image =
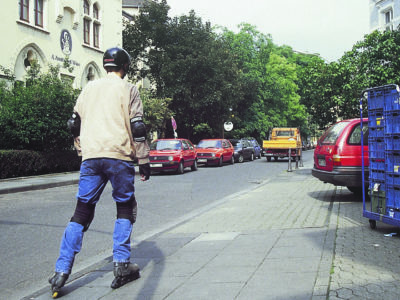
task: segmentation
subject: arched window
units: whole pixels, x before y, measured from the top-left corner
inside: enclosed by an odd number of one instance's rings
[[[33,62],[34,61],[36,60],[36,56],[34,52],[32,51],[34,50],[28,50],[27,54],[26,55],[24,60],[24,64],[25,68],[26,68],[30,67]]]

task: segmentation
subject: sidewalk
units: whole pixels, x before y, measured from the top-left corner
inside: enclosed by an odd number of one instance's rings
[[[75,184],[79,183],[79,171],[75,172],[71,172],[52,174],[45,175],[39,176],[21,177],[17,178],[5,179],[0,180],[0,194],[14,193],[18,192],[22,192],[32,190],[38,190],[42,189]]]
[[[384,233],[393,232],[396,228],[379,224],[376,231],[369,229],[368,220],[362,217],[362,202],[354,200],[354,196],[344,188],[336,188],[311,177],[310,164],[301,169],[282,173],[274,179],[261,183],[259,187],[248,193],[235,195],[222,200],[219,205],[164,231],[145,238],[134,237],[132,260],[141,266],[141,278],[116,290],[109,288],[113,278],[111,257],[106,258],[83,270],[75,270],[61,293],[62,299],[208,299],[314,299],[400,299],[400,263],[398,251],[399,239],[385,237]],[[49,286],[45,282],[36,293],[23,299],[51,299]]]

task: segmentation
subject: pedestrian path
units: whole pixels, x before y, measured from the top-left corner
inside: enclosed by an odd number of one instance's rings
[[[141,278],[116,290],[109,288],[113,278],[111,258],[106,259],[99,266],[80,272],[78,279],[73,276],[63,290],[63,299],[313,299],[326,299],[333,256],[334,236],[335,229],[330,228],[332,213],[332,202],[335,190],[312,177],[309,169],[305,168],[290,172],[283,171],[278,177],[260,184],[259,187],[245,194],[241,194],[223,201],[217,206],[174,227],[143,240],[134,240],[132,260],[141,266]],[[34,299],[49,299],[50,295],[49,286],[30,297]]]
[[[222,199],[218,204],[187,218],[182,218],[182,222],[145,237],[133,235],[132,260],[141,266],[141,278],[116,290],[109,288],[113,278],[111,257],[99,258],[96,264],[74,271],[61,294],[64,299],[166,299],[170,300],[193,299],[257,299],[309,299],[313,300],[336,299],[400,299],[400,261],[398,253],[400,232],[398,228],[378,222],[376,230],[369,229],[368,219],[362,217],[362,202],[345,188],[325,184],[311,176],[311,166],[307,166],[288,172],[284,171],[277,177],[259,184],[257,188],[247,193],[238,194]],[[22,299],[51,299],[49,285],[45,282],[37,288],[37,292]],[[386,236],[390,232],[398,235]]]

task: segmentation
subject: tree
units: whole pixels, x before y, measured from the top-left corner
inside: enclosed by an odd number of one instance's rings
[[[213,33],[209,23],[205,23],[191,11],[188,15],[184,15],[171,19],[167,17],[169,8],[165,1],[153,1],[145,6],[137,17],[129,24],[124,32],[124,45],[131,54],[146,63],[146,68],[140,72],[141,76],[147,76],[155,87],[154,94],[156,98],[172,98],[170,107],[173,111],[181,135],[194,140],[201,138],[198,134],[203,134],[206,127],[210,135],[221,135],[223,122],[229,115],[229,110],[237,99],[240,90],[237,73],[233,60],[226,43]],[[132,41],[144,41],[136,46]]]

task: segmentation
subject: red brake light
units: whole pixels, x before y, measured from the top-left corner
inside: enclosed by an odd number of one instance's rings
[[[339,153],[340,151],[339,152],[339,148],[338,146],[334,146],[332,150],[332,157],[333,165],[336,166],[341,166],[342,162],[341,164],[341,157]]]

